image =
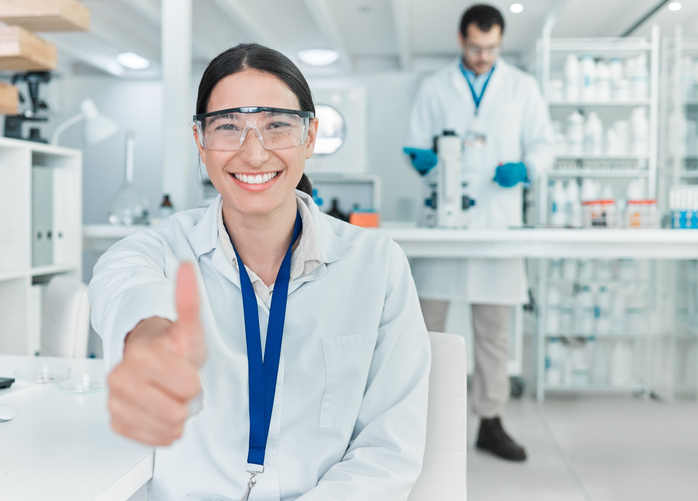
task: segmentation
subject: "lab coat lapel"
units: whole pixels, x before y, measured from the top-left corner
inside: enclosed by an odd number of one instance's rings
[[[466,110],[466,116],[471,117],[475,115],[475,104],[470,89],[460,68],[460,59],[457,59],[451,69],[451,82],[454,88],[461,98]],[[466,133],[464,129],[461,133]]]
[[[493,109],[496,105],[498,101],[497,96],[502,87],[504,79],[503,74],[507,72],[506,64],[501,59],[496,62],[496,64],[480,102],[479,111],[479,115],[490,116],[495,110]]]

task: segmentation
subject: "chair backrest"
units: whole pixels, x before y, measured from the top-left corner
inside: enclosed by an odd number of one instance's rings
[[[61,275],[57,275],[51,279],[44,295],[42,306],[41,339],[40,355],[45,356],[50,356],[76,358],[83,358],[87,356],[90,309],[86,285],[74,278]]]
[[[432,360],[430,377],[426,445],[422,471],[409,497],[409,501],[465,501],[467,497],[466,487],[467,417],[467,363],[465,341],[462,336],[442,333],[430,332]]]

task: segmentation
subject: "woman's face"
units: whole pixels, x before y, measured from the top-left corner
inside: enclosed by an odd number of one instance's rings
[[[215,151],[202,148],[197,136],[197,146],[212,183],[222,196],[225,206],[243,215],[267,215],[291,206],[295,208],[295,189],[303,174],[305,160],[312,156],[317,132],[317,120],[311,120],[307,140],[299,146],[286,149],[269,151],[263,147],[254,131],[249,130],[241,147],[236,151]],[[277,77],[267,73],[251,70],[247,70],[226,77],[218,82],[210,95],[207,112],[247,106],[271,107],[300,110],[299,101],[293,92]],[[277,175],[262,184],[252,184],[242,181],[242,176],[265,175]]]

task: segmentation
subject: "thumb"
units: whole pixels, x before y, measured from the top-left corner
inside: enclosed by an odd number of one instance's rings
[[[195,272],[191,263],[183,262],[180,266],[177,277],[176,288],[176,307],[178,314],[178,318],[177,323],[183,326],[189,326],[199,323],[199,298]]]
[[[171,331],[178,354],[189,360],[199,368],[203,363],[206,351],[204,341],[204,337],[199,315],[199,297],[195,271],[192,264],[184,261],[180,266],[177,277],[175,299],[178,318]]]

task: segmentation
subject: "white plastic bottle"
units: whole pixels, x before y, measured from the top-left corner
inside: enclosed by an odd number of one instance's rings
[[[562,296],[557,286],[551,286],[548,288],[546,318],[547,318],[547,332],[550,334],[557,334],[560,330],[560,320]]]
[[[596,112],[590,112],[587,117],[585,124],[585,137],[584,146],[585,154],[599,156],[603,154],[603,139],[604,135],[603,124],[599,116]]]
[[[600,334],[609,334],[611,330],[611,311],[612,307],[611,298],[611,294],[606,286],[600,286],[599,289],[596,300],[596,332]]]
[[[563,181],[561,180],[556,180],[553,185],[551,197],[551,213],[550,222],[552,226],[559,227],[564,227],[567,223],[564,210],[566,202],[566,196]]]
[[[609,63],[610,78],[612,83],[624,78],[624,69],[623,62],[618,58],[612,58]]]
[[[583,154],[584,136],[584,117],[577,111],[575,111],[569,115],[567,119],[567,136],[568,154],[572,156],[580,156]]]
[[[596,99],[596,64],[593,58],[589,55],[585,55],[581,59],[580,65],[581,69],[581,102],[594,102]]]
[[[556,385],[561,385],[563,373],[564,349],[559,338],[548,338],[546,345],[546,353],[545,376],[547,384]]]
[[[565,97],[568,102],[578,102],[580,98],[580,86],[581,82],[580,73],[580,66],[578,58],[575,55],[569,54],[565,62]]]
[[[596,340],[594,337],[590,337],[588,341],[588,351],[590,359],[589,376],[590,383],[598,385],[603,385],[608,383],[609,356],[607,347],[602,343]]]
[[[627,341],[618,340],[615,345],[611,355],[610,372],[610,383],[615,386],[623,386],[629,384],[632,374],[632,350]]]
[[[576,322],[577,326],[577,330],[579,334],[584,335],[592,334],[594,329],[595,319],[595,302],[589,286],[583,285],[577,297],[577,318]]]
[[[608,64],[604,61],[599,61],[596,65],[596,102],[610,102],[612,99],[612,91],[611,70]]]
[[[649,92],[649,72],[646,53],[641,53],[635,60],[631,67],[631,95],[633,100],[641,101],[647,99]]]
[[[646,155],[649,150],[649,122],[647,116],[645,107],[637,107],[632,112],[630,121],[631,135],[631,149],[633,154],[638,155]]]
[[[583,224],[582,217],[582,207],[580,197],[580,192],[579,185],[576,179],[570,179],[567,184],[566,191],[566,219],[567,225],[576,228],[581,228]]]

